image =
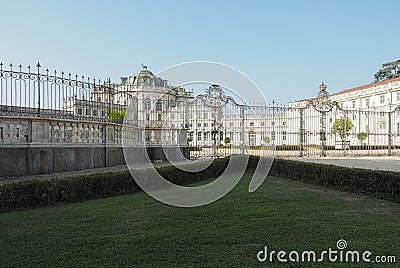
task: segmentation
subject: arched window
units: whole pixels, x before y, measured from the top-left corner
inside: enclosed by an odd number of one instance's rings
[[[252,132],[249,132],[249,145],[251,146],[255,146],[256,144],[256,133],[254,131],[250,131]]]

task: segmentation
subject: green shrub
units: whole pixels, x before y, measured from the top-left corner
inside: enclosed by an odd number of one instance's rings
[[[284,178],[302,181],[356,193],[361,193],[375,196],[380,198],[387,199],[400,203],[400,173],[391,171],[383,171],[341,167],[337,166],[297,161],[278,159],[274,159],[269,175]],[[254,170],[256,159],[249,162],[249,170]]]
[[[0,212],[29,208],[48,206],[58,203],[64,203],[81,201],[137,192],[141,190],[133,178],[128,170],[126,171],[102,173],[61,178],[55,178],[47,180],[29,180],[10,183],[0,185]],[[206,169],[200,172],[194,173],[185,172],[175,167],[169,166],[157,168],[157,171],[166,179],[175,184],[182,185],[188,184],[211,178],[215,178],[222,174],[229,160],[227,157],[223,159],[217,159]],[[143,173],[145,171],[137,171]]]
[[[126,112],[126,110],[121,110],[109,109],[107,112],[107,118],[109,121],[110,122],[114,123],[123,124],[124,119]]]
[[[284,151],[282,150],[298,151],[300,150],[300,145],[277,145],[275,148],[276,150],[281,151],[281,150]]]
[[[75,202],[136,192],[141,190],[132,177],[129,171],[121,171],[62,178],[55,178],[48,180],[29,180],[10,183],[0,185],[0,212],[37,207],[48,206],[58,203]],[[289,179],[297,180],[357,193],[362,193],[393,201],[400,202],[400,173],[388,171],[382,171],[359,169],[280,159],[274,159],[269,175]],[[184,185],[220,176],[225,170],[230,158],[216,159],[207,169],[194,173],[186,172],[171,166],[157,168],[158,172],[166,179],[175,184]],[[250,156],[247,166],[247,172],[254,172],[260,157]]]

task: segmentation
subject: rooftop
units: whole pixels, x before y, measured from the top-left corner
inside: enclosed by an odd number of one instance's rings
[[[360,86],[343,90],[336,93],[330,94],[330,96],[335,96],[348,93],[357,91],[369,88],[386,84],[397,81],[400,81],[400,77],[396,77],[398,78],[393,78],[391,79],[372,83]],[[295,102],[310,101],[308,100],[316,99],[314,98],[307,98],[309,99],[305,99],[294,101]]]

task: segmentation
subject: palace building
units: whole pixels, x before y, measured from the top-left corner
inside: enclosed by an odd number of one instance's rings
[[[218,145],[240,146],[244,143],[251,146],[270,145],[278,146],[301,145],[320,145],[322,141],[328,146],[335,146],[341,140],[353,145],[360,145],[366,143],[373,145],[400,145],[400,120],[396,109],[400,103],[400,78],[394,78],[344,90],[328,95],[329,105],[328,110],[321,111],[317,106],[316,98],[307,99],[291,102],[284,106],[265,105],[264,107],[248,106],[245,113],[226,113],[223,107],[211,107],[197,98],[192,90],[188,90],[182,87],[169,85],[168,81],[154,75],[147,67],[142,65],[142,69],[133,75],[121,78],[121,83],[114,85],[114,92],[106,92],[99,90],[92,90],[90,100],[71,98],[64,103],[64,110],[81,115],[100,117],[110,116],[106,112],[122,113],[127,109],[134,113],[132,120],[134,125],[145,129],[143,139],[146,144],[152,144],[156,140],[161,143],[167,137],[162,137],[160,129],[188,129],[188,144],[198,147]],[[335,124],[340,127],[338,120],[347,123],[348,132],[335,131]],[[359,133],[364,133],[367,138],[362,140]],[[176,136],[167,138],[174,141]],[[128,104],[132,105],[132,109],[128,109]],[[209,87],[214,87],[219,88],[218,84]]]

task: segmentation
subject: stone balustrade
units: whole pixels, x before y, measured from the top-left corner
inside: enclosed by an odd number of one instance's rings
[[[180,150],[186,158],[190,156],[187,141],[186,129],[175,129],[143,128],[113,123],[51,118],[0,116],[0,178],[67,171],[113,166],[125,164],[124,148],[128,147],[133,162],[141,163],[147,160],[165,160],[165,150]],[[163,148],[165,144],[171,148]]]
[[[72,144],[122,144],[123,140],[125,144],[136,145],[159,145],[163,144],[180,145],[187,145],[187,140],[186,130],[176,129],[144,128],[140,128],[133,126],[124,126],[120,124],[100,122],[67,120],[63,119],[41,118],[20,118],[0,116],[0,144],[26,144],[30,143],[41,144],[59,144],[63,143]]]

